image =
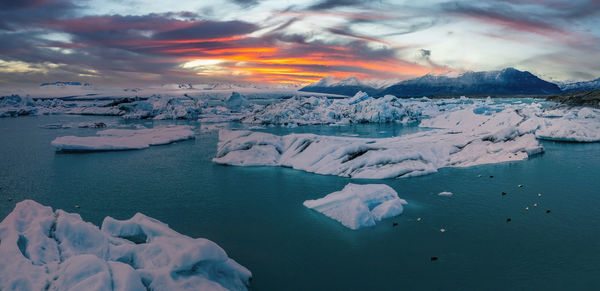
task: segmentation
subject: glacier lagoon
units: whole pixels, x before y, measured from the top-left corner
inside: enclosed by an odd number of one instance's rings
[[[217,131],[202,131],[202,124],[182,121],[136,121],[105,117],[70,116],[60,115],[0,119],[0,162],[0,216],[5,217],[19,200],[33,199],[43,204],[81,214],[84,219],[98,225],[106,215],[125,220],[139,212],[158,219],[180,233],[193,237],[205,237],[219,244],[229,256],[253,272],[252,288],[257,290],[362,289],[396,290],[400,288],[417,289],[598,289],[600,235],[598,206],[600,183],[596,176],[600,171],[600,143],[581,144],[541,141],[546,153],[522,161],[462,168],[444,168],[431,175],[403,179],[367,180],[318,175],[281,167],[235,167],[218,165],[211,161],[217,151]],[[46,129],[41,126],[80,122],[99,122],[151,126],[176,124],[196,126],[196,139],[138,151],[67,154],[56,153],[50,142],[60,135],[91,136],[98,130],[88,128]],[[301,205],[304,200],[317,199],[342,188],[349,183],[386,183],[409,202],[401,216],[384,220],[374,227],[353,231]],[[423,130],[415,126],[370,124],[347,126],[306,126],[294,128],[270,127],[262,131],[279,134],[306,132],[328,135],[384,137]],[[454,193],[451,197],[439,197],[442,190]]]

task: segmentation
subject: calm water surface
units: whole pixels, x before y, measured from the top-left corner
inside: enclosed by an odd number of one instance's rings
[[[192,237],[204,237],[214,241],[224,248],[230,256],[253,272],[253,290],[561,290],[599,290],[600,284],[600,144],[582,144],[542,142],[547,152],[526,161],[457,169],[444,169],[433,175],[405,179],[372,181],[318,175],[277,167],[234,167],[217,165],[210,162],[216,151],[217,132],[198,132],[197,139],[136,151],[65,154],[55,153],[50,141],[61,135],[94,135],[95,129],[40,129],[45,124],[91,121],[126,123],[116,118],[71,116],[0,118],[0,216],[5,217],[19,200],[32,199],[52,207],[80,213],[85,220],[100,224],[105,215],[126,220],[138,211],[161,220],[177,231]],[[338,190],[351,181],[359,183],[384,183],[390,185],[409,203],[403,215],[384,221],[375,227],[354,231],[345,228],[338,223],[302,206],[304,200],[317,198]],[[314,132],[320,134],[374,136],[389,136],[419,131],[417,127],[363,125],[342,127],[320,126],[291,129],[269,128],[264,130],[281,134],[292,132]],[[133,121],[150,127],[168,122]],[[453,191],[452,197],[438,197],[440,191]],[[439,257],[438,261],[430,262],[431,255]]]

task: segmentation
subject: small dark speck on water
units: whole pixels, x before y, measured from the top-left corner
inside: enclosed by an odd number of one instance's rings
[[[507,218],[506,221],[506,222],[510,222],[511,220],[511,218]]]
[[[551,211],[550,210],[546,210],[546,213],[550,213]]]
[[[433,257],[430,257],[430,261],[437,261],[438,259],[439,258],[435,256],[431,256]]]
[[[508,193],[505,192],[501,192],[501,195],[504,196]]]
[[[12,201],[13,199],[14,198],[8,197],[8,201]]]
[[[490,178],[494,178],[494,176],[492,175],[489,176]]]
[[[398,225],[398,223],[397,222],[393,222],[392,225],[393,227],[394,225],[394,227]]]

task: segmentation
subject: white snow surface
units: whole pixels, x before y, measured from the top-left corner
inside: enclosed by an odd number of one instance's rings
[[[389,186],[384,184],[372,184],[362,185],[349,183],[340,191],[331,193],[320,199],[304,201],[303,205],[338,221],[348,228],[355,230],[364,227],[374,226],[378,221],[399,215],[403,213],[403,205],[408,204],[405,200],[399,198],[397,192]]]
[[[226,252],[212,241],[201,238],[194,239],[173,231],[164,223],[139,213],[129,220],[117,220],[110,217],[105,218],[101,228],[83,220],[78,214],[55,210],[31,200],[26,200],[17,204],[15,208],[0,224],[0,290],[183,290],[246,290],[249,285],[251,272],[227,256]]]
[[[195,134],[192,127],[188,126],[167,126],[162,127],[135,129],[110,129],[98,131],[96,136],[88,136],[84,137],[74,136],[64,136],[55,138],[51,143],[59,151],[99,151],[144,149],[151,146],[168,144],[177,141],[185,140],[194,138]]]

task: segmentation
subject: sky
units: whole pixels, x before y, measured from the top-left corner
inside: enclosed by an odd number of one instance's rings
[[[0,86],[19,86],[58,81],[76,81],[102,85],[133,85],[179,83],[230,83],[307,84],[328,76],[338,79],[355,76],[362,80],[403,80],[427,74],[461,73],[467,71],[497,70],[508,67],[529,71],[549,81],[576,81],[600,78],[600,0],[542,1],[538,0],[424,1],[280,0],[224,0],[220,1],[170,0],[155,1],[145,0],[0,0]]]

